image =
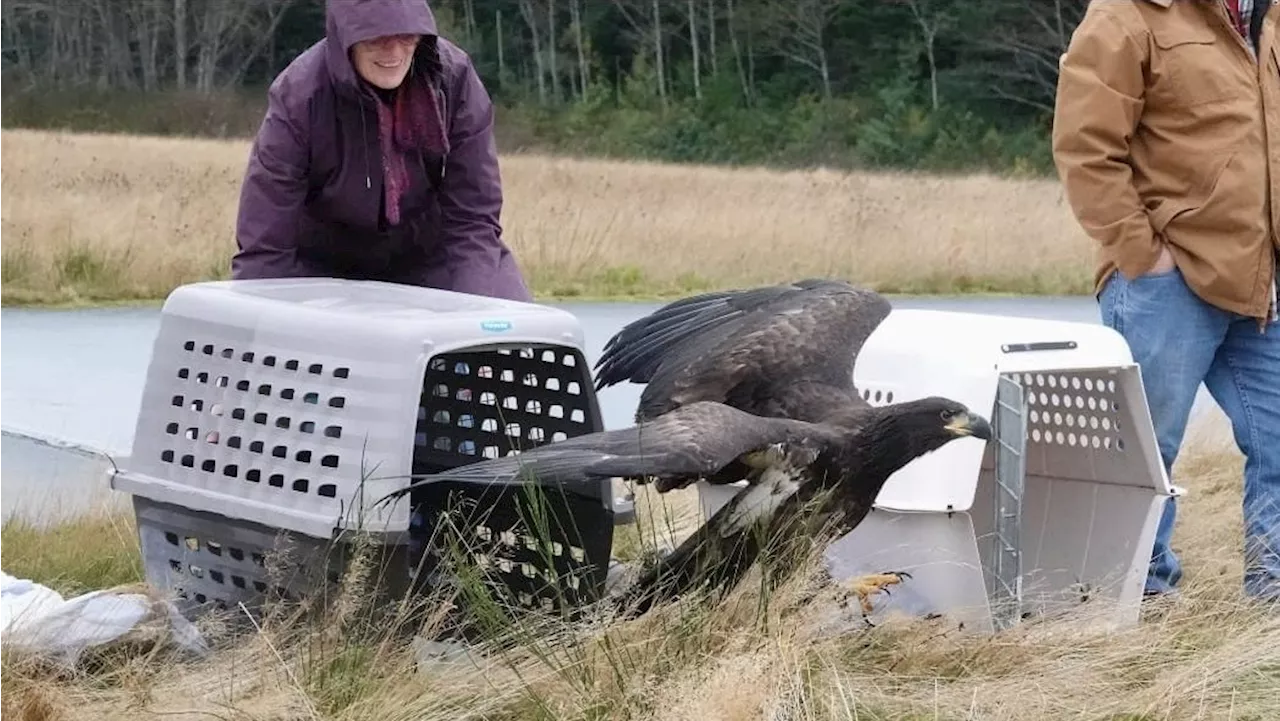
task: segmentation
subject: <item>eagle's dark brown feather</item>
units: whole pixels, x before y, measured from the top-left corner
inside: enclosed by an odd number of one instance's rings
[[[407,495],[412,488],[427,482],[451,481],[512,485],[534,482],[546,486],[560,486],[569,493],[586,482],[618,477],[681,485],[718,472],[752,453],[799,436],[823,437],[830,432],[824,427],[788,419],[757,416],[719,403],[703,402],[688,405],[660,417],[624,428],[576,436],[514,454],[466,464],[432,474],[386,496],[389,500]]]
[[[646,384],[636,414],[636,420],[654,418],[688,403],[707,400],[725,403],[755,414],[818,420],[832,403],[864,405],[852,385],[853,361],[869,336],[890,313],[889,302],[877,293],[836,280],[810,279],[786,285],[708,293],[675,301],[625,326],[609,340],[597,364],[597,390],[626,381]]]

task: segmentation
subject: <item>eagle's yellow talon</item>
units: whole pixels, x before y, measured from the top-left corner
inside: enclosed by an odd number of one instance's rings
[[[860,604],[864,614],[870,614],[873,609],[869,598],[872,594],[882,591],[887,594],[889,593],[888,586],[899,584],[904,580],[911,577],[909,573],[903,572],[887,572],[885,573],[871,574],[854,578],[843,584],[853,593],[858,596]]]

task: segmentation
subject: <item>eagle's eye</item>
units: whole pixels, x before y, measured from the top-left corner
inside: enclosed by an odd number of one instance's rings
[[[943,409],[940,414],[943,421],[949,421],[956,415],[956,411],[949,409]]]

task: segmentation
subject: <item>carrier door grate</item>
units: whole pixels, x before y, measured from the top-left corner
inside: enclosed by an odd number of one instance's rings
[[[411,556],[415,581],[430,586],[447,581],[449,564],[467,559],[483,573],[485,584],[510,608],[576,612],[602,594],[609,563],[614,526],[612,504],[603,501],[610,483],[603,481],[580,494],[547,489],[540,494],[518,486],[506,487],[477,482],[442,481],[421,486],[410,496],[413,509]],[[462,349],[431,358],[424,377],[413,463],[415,473],[425,474],[527,450],[604,429],[585,357],[576,348],[542,345],[522,348],[490,350]]]
[[[991,601],[993,623],[997,631],[1017,624],[1021,614],[1022,588],[1021,519],[1025,481],[1027,432],[1027,401],[1021,385],[1011,377],[1001,376],[998,381],[994,426],[996,441],[994,520],[988,594]]]

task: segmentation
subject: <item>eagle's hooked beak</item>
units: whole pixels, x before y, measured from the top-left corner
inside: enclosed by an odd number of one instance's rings
[[[970,412],[963,412],[956,415],[945,427],[947,431],[959,437],[972,436],[984,440],[991,440],[993,434],[989,423],[983,416]]]

